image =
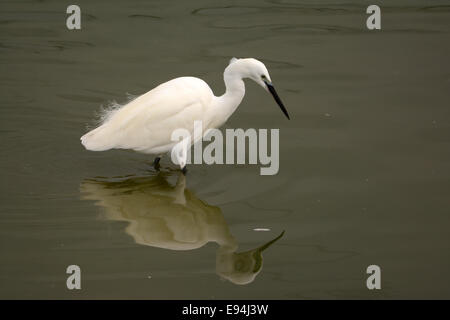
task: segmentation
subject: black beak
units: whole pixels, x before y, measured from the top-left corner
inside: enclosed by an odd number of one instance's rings
[[[272,95],[275,100],[286,117],[290,120],[289,114],[288,113],[281,100],[272,84],[266,81],[264,81],[269,91]]]

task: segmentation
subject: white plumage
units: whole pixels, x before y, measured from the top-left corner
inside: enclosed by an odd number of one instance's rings
[[[81,137],[81,142],[87,150],[96,151],[103,151],[111,149],[129,149],[148,154],[162,155],[170,151],[177,145],[177,141],[171,141],[172,133],[177,129],[187,129],[193,138],[194,126],[194,121],[202,121],[203,130],[204,134],[211,128],[217,128],[223,125],[240,104],[245,93],[244,78],[249,78],[255,81],[271,93],[288,118],[288,114],[272,86],[269,74],[264,64],[255,59],[237,59],[233,58],[223,74],[227,92],[223,95],[216,98],[210,88],[203,80],[193,77],[182,77],[171,80],[160,85],[107,115],[104,121],[100,126]],[[186,159],[179,159],[180,167],[185,168]]]

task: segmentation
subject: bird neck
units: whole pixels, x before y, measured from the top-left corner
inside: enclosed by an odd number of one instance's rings
[[[245,94],[245,86],[242,77],[237,74],[229,74],[225,73],[224,75],[224,79],[226,90],[226,91],[222,97],[226,99],[228,102],[232,102],[236,104],[235,108],[239,105],[243,98]]]
[[[218,104],[218,111],[224,123],[237,108],[241,102],[245,94],[245,87],[244,82],[242,79],[243,77],[237,72],[235,72],[230,66],[225,69],[224,75],[224,79],[226,91],[223,95],[219,97]]]

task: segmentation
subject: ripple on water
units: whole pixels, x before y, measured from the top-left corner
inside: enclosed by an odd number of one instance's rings
[[[245,6],[223,6],[199,8],[192,11],[191,14],[204,16],[245,15],[259,13],[271,13],[275,12],[284,13],[288,12],[306,14],[337,14],[360,13],[363,6],[347,5],[337,5],[333,7],[328,6],[326,7],[315,5],[288,5],[273,1],[271,3],[278,4],[274,7],[269,5],[257,7]]]
[[[57,96],[67,100],[73,101],[88,102],[96,103],[100,103],[104,102],[104,99],[99,97],[89,96],[85,95],[69,94],[57,94]]]
[[[143,14],[131,14],[133,15],[128,15],[129,18],[140,19],[162,19],[162,17],[153,15]]]
[[[252,13],[257,13],[264,9],[260,7],[255,7],[233,6],[223,6],[221,7],[212,7],[200,8],[196,9],[191,12],[192,15],[207,16],[223,16],[224,14],[229,15],[244,15]]]
[[[27,39],[21,40],[14,38],[9,40],[3,41],[0,46],[5,49],[9,49],[15,51],[38,53],[50,52],[54,52],[68,50],[78,48],[96,47],[93,43],[80,41],[54,40],[42,41],[35,41]]]

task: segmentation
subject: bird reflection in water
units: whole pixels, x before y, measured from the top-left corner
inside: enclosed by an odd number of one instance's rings
[[[82,199],[97,201],[97,205],[104,208],[107,219],[130,222],[125,231],[139,244],[172,250],[191,250],[200,248],[209,242],[216,242],[219,246],[216,256],[216,271],[219,276],[239,285],[251,283],[262,269],[262,252],[284,235],[284,231],[274,239],[254,249],[243,252],[237,252],[238,243],[231,233],[219,207],[209,205],[198,198],[186,188],[186,178],[183,174],[179,174],[176,185],[172,186],[167,180],[170,173],[160,172],[157,176],[135,177],[124,177],[109,179],[87,179],[81,184]]]

